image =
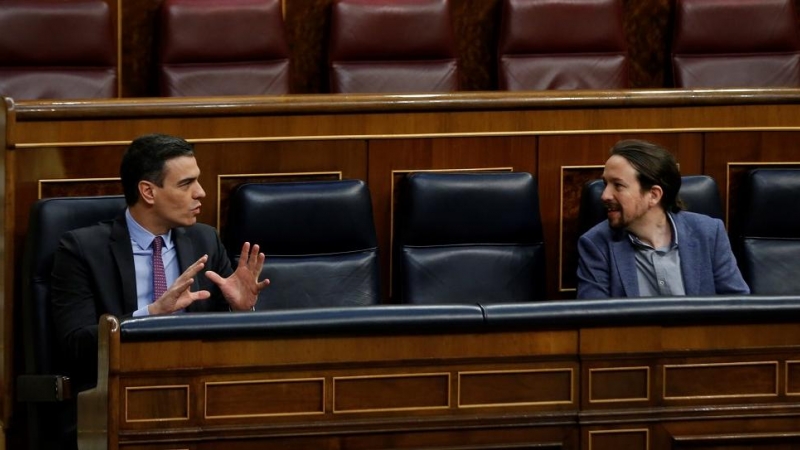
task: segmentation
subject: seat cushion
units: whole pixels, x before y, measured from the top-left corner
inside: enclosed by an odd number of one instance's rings
[[[408,247],[403,248],[402,260],[405,268],[402,278],[404,302],[415,304],[450,304],[499,303],[528,301],[541,299],[545,280],[543,268],[545,263],[543,244],[525,245],[491,245]]]

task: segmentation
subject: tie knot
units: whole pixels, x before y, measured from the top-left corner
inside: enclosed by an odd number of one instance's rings
[[[160,252],[162,249],[164,244],[164,240],[161,236],[157,236],[153,239],[152,243],[152,247],[155,253],[156,252]]]

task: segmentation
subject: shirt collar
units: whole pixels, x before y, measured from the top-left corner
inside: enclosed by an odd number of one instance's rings
[[[128,229],[131,239],[140,249],[145,250],[150,248],[155,235],[151,233],[134,220],[130,212],[129,208],[126,208],[125,217]],[[164,249],[171,249],[173,243],[171,239],[171,229],[166,233],[160,236],[164,239]]]
[[[678,236],[677,227],[674,220],[672,213],[668,212],[666,214],[669,221],[671,225],[672,235],[671,245],[670,243],[669,249],[673,249],[678,247]],[[637,246],[643,246],[649,248],[654,248],[652,246],[640,240],[638,237],[631,233],[626,231],[628,237],[633,244]]]

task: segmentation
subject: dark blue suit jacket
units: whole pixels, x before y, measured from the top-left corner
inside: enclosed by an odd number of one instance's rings
[[[707,296],[721,294],[750,294],[749,289],[738,268],[722,221],[704,215],[688,212],[673,213],[678,237],[680,262],[686,296]],[[636,297],[640,296],[635,261],[635,251],[626,231],[613,229],[604,220],[581,236],[578,243],[579,258],[577,295],[579,299]]]
[[[55,255],[51,284],[51,299],[56,335],[62,344],[65,360],[69,363],[73,389],[83,390],[96,384],[98,324],[102,314],[110,314],[123,318],[131,315],[138,308],[132,245],[124,214],[120,214],[115,220],[68,232],[63,236]],[[211,298],[193,303],[186,311],[192,312],[228,310],[228,306],[217,286],[203,275],[206,270],[213,270],[225,278],[232,273],[232,266],[214,228],[199,223],[189,227],[172,229],[181,273],[206,253],[209,257],[204,269],[196,276],[191,291],[210,290]]]

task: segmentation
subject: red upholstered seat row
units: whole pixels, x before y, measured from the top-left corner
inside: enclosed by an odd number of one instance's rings
[[[115,34],[110,10],[107,4],[101,0],[75,0],[68,2],[34,2],[22,0],[4,1],[0,7],[0,95],[21,99],[84,98],[117,97],[117,52],[114,38]]]
[[[256,95],[281,94],[289,92],[289,49],[286,40],[280,0],[165,0],[161,10],[161,30],[159,44],[159,87],[161,96]]]
[[[284,23],[281,0],[164,0],[161,6],[158,46],[159,96],[261,95],[290,93],[291,70],[290,47]],[[328,89],[334,93],[450,92],[459,90],[458,50],[452,24],[449,0],[333,0],[327,33]],[[630,87],[626,37],[621,0],[501,0],[502,14],[498,24],[497,55],[498,86],[503,90],[591,89],[622,89]],[[39,1],[4,0],[0,12],[0,95],[21,99],[117,97],[118,93],[118,53],[114,19],[106,0]],[[675,87],[800,87],[800,46],[794,0],[675,0],[672,60]]]
[[[675,86],[689,88],[712,87],[800,87],[800,40],[797,29],[797,18],[793,0],[676,0],[675,31],[672,51]]]

